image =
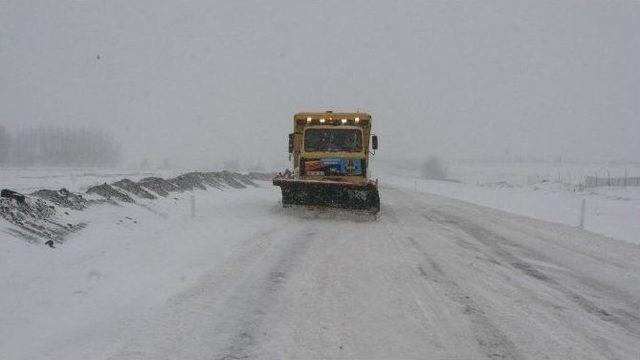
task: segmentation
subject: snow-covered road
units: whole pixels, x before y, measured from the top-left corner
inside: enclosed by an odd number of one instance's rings
[[[278,208],[278,190],[266,187],[257,189],[198,195],[198,217],[188,229],[177,229],[171,214],[163,216],[164,228],[153,230],[152,244],[140,244],[142,234],[151,230],[134,230],[105,247],[81,246],[73,251],[74,243],[91,234],[91,227],[60,249],[75,254],[75,272],[86,263],[97,269],[95,278],[62,283],[61,298],[77,298],[77,282],[92,281],[85,298],[100,304],[100,308],[63,301],[43,301],[48,279],[63,277],[72,270],[57,270],[60,260],[42,272],[28,271],[27,260],[3,261],[2,290],[1,358],[214,359],[329,359],[640,359],[640,246],[611,239],[571,227],[534,220],[438,196],[387,187],[381,189],[382,210],[377,220],[343,213],[315,212]],[[21,285],[20,294],[30,299],[17,299],[7,294],[13,283],[38,282],[40,287]],[[53,311],[76,316],[79,320],[57,322],[46,317]],[[2,256],[21,254],[15,243]],[[47,305],[47,309],[25,314],[30,308]],[[50,255],[30,254],[37,262]],[[41,328],[60,324],[52,333]],[[110,258],[119,259],[118,265],[109,265]]]

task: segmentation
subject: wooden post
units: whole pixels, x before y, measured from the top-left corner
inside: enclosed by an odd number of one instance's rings
[[[586,200],[587,199],[583,198],[581,204],[580,215],[580,219],[579,228],[584,229],[585,218],[586,204]]]
[[[191,218],[194,218],[196,214],[196,207],[195,196],[192,194],[190,197],[190,210]]]

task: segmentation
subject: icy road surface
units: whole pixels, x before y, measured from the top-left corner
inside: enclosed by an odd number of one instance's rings
[[[640,247],[562,225],[543,222],[432,195],[391,188],[382,188],[382,210],[377,221],[344,213],[314,212],[279,208],[279,190],[266,186],[260,189],[198,192],[198,214],[195,220],[179,214],[184,208],[148,211],[131,206],[120,210],[139,219],[139,225],[115,226],[114,206],[95,210],[104,223],[93,224],[55,252],[49,249],[23,250],[25,244],[14,241],[3,247],[2,302],[1,359],[65,358],[72,359],[462,359],[640,359]],[[112,227],[110,240],[94,240]]]

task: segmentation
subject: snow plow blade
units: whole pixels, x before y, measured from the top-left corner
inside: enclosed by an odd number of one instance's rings
[[[356,210],[362,210],[373,213],[378,213],[380,209],[380,203],[378,190],[376,182],[369,182],[365,184],[357,184],[346,182],[306,180],[301,180],[278,178],[274,178],[273,184],[280,187],[282,191],[282,203],[284,207],[299,205],[313,207],[323,207]]]

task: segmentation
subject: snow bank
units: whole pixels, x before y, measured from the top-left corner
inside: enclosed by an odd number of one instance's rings
[[[0,198],[0,217],[9,223],[3,228],[0,222],[0,231],[26,240],[32,243],[46,243],[54,241],[60,244],[64,242],[64,236],[75,230],[83,228],[85,223],[75,222],[69,211],[81,211],[91,204],[108,202],[112,204],[125,203],[139,203],[143,205],[160,197],[168,196],[169,192],[180,192],[198,190],[206,190],[211,187],[221,191],[227,188],[243,189],[248,186],[257,187],[250,175],[224,171],[220,172],[190,172],[168,179],[150,177],[144,178],[138,182],[125,178],[109,184],[105,183],[88,187],[84,195],[72,193],[65,188],[58,190],[40,189],[29,195],[20,194],[13,191],[6,191],[7,194],[15,194],[20,197],[15,199],[7,197]],[[95,197],[87,200],[85,197]]]
[[[629,187],[625,188],[602,188],[585,191],[569,191],[560,184],[546,181],[529,185],[515,185],[507,181],[501,181],[493,177],[490,182],[477,181],[470,184],[461,182],[426,180],[413,176],[394,176],[388,174],[381,177],[383,186],[387,184],[417,191],[431,193],[538,219],[574,226],[579,226],[581,204],[584,198],[586,202],[585,223],[584,229],[617,239],[640,244],[640,188]],[[468,172],[464,178],[468,181],[474,181]]]

